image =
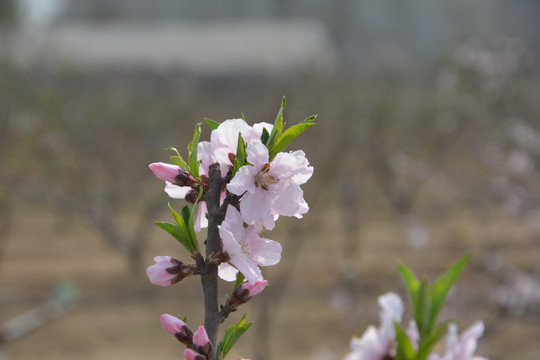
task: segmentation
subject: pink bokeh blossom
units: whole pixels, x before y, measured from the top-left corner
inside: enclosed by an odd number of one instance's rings
[[[450,324],[448,328],[448,333],[446,341],[446,353],[442,357],[436,354],[431,354],[428,359],[431,360],[488,360],[486,358],[474,356],[474,353],[477,347],[477,341],[483,335],[484,326],[481,321],[478,321],[464,331],[461,336],[458,336],[458,329],[456,324]]]
[[[378,302],[381,308],[380,317],[380,326],[378,329],[370,325],[361,338],[353,338],[350,344],[351,352],[346,356],[344,360],[381,360],[387,355],[393,353],[392,344],[395,338],[395,331],[394,322],[401,323],[403,312],[403,302],[397,294],[393,293],[389,293],[379,297]]]

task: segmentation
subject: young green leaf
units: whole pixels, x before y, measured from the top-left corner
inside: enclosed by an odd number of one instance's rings
[[[192,142],[190,142],[188,146],[189,154],[189,159],[188,157],[189,165],[189,170],[192,175],[197,179],[199,178],[199,163],[197,157],[197,150],[200,136],[201,128],[201,123],[197,123],[196,125],[194,134]]]
[[[417,354],[415,360],[426,360],[431,353],[434,347],[439,341],[446,332],[448,325],[448,321],[439,326],[431,333],[425,338],[421,340]]]
[[[420,287],[418,288],[417,297],[416,303],[413,303],[414,316],[418,329],[421,340],[429,333],[431,327],[432,319],[430,316],[430,311],[432,307],[430,295],[430,288],[428,283],[426,279],[422,279],[420,283]]]
[[[161,228],[167,232],[171,235],[180,243],[192,254],[195,250],[189,237],[185,230],[179,226],[174,224],[163,222],[155,222],[156,225]]]
[[[395,322],[395,327],[397,346],[397,359],[402,360],[415,360],[416,352],[410,340],[403,329],[399,323]]]
[[[224,359],[225,357],[232,348],[237,341],[249,328],[253,323],[245,323],[247,313],[243,315],[243,316],[237,324],[234,324],[228,327],[223,338],[218,345],[217,354],[220,359]]]
[[[196,250],[198,248],[197,243],[196,232],[195,234],[194,225],[193,214],[196,210],[195,206],[191,211],[187,205],[182,208],[181,215],[185,228],[185,230],[187,234],[192,247]]]
[[[210,119],[206,118],[204,118],[204,120],[208,126],[209,126],[211,130],[213,130],[217,129],[220,124],[220,123]]]
[[[406,289],[413,304],[416,304],[417,300],[417,296],[418,290],[420,286],[420,281],[417,279],[412,270],[402,263],[398,263],[397,267],[403,282],[404,282]]]
[[[178,226],[182,227],[183,229],[184,231],[185,229],[185,225],[182,217],[171,207],[170,203],[168,203],[168,206]]]
[[[310,127],[314,125],[314,121],[318,115],[313,115],[300,123],[289,128],[280,136],[276,142],[275,146],[272,147],[269,153],[270,160],[274,158],[278,153],[284,151],[293,140]]]
[[[238,271],[237,273],[236,280],[234,286],[233,291],[244,282],[245,278],[243,274],[242,273]]]
[[[261,138],[261,142],[265,145],[267,145],[268,140],[270,135],[267,129],[265,128],[264,127],[262,133]]]
[[[435,323],[439,313],[446,300],[447,295],[455,282],[466,266],[470,259],[470,254],[467,254],[456,262],[441,276],[440,276],[432,286],[430,292],[432,307],[430,310],[430,316],[432,320],[431,325],[432,327]]]
[[[278,138],[280,137],[283,130],[283,113],[286,102],[286,100],[285,96],[283,96],[282,103],[275,120],[273,127],[266,144],[265,144],[269,150],[270,151],[275,145]]]
[[[176,155],[170,157],[171,162],[175,165],[179,166],[185,169],[188,169],[188,167],[186,163],[181,156],[176,148],[173,147],[170,147],[165,149],[166,150],[170,150],[176,152]]]
[[[233,175],[237,172],[239,168],[245,165],[247,160],[246,145],[240,133],[238,135],[237,151],[234,162]]]

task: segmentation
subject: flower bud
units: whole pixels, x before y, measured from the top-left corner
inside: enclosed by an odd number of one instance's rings
[[[266,287],[268,282],[267,280],[262,280],[264,281],[258,281],[254,284],[246,283],[242,284],[241,286],[249,291],[249,296],[252,297],[257,295],[263,291]]]
[[[197,182],[186,170],[179,166],[175,165],[158,162],[150,164],[149,166],[155,176],[161,180],[166,181],[179,186],[186,186],[190,187]]]
[[[253,296],[257,295],[263,291],[267,284],[267,279],[262,281],[258,281],[254,284],[248,283],[244,283],[239,286],[234,290],[229,302],[231,305],[236,306],[243,304],[250,300]]]
[[[172,316],[168,314],[164,314],[160,316],[160,321],[164,329],[171,334],[172,334],[181,342],[187,346],[193,344],[193,334],[190,328],[182,321],[176,317]]]
[[[188,349],[185,350],[184,355],[186,359],[187,360],[206,360],[207,358],[207,357],[198,353],[193,350],[188,348]]]
[[[166,256],[157,256],[154,258],[155,264],[147,268],[146,272],[152,284],[160,286],[169,286],[178,282],[185,278],[187,276],[192,274],[192,269],[187,265],[176,259]]]
[[[200,326],[193,336],[193,341],[195,350],[201,354],[205,355],[207,358],[212,352],[212,345],[204,327],[205,326]]]
[[[198,190],[192,189],[194,190],[191,190],[186,194],[185,199],[188,203],[193,204],[196,202],[199,194]]]

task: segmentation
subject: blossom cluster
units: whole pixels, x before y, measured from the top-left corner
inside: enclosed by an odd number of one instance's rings
[[[360,338],[354,337],[350,343],[350,352],[343,360],[377,360],[396,359],[396,349],[397,345],[395,324],[401,324],[404,308],[401,298],[396,293],[389,293],[379,297],[378,302],[381,308],[380,315],[380,325],[377,329],[373,326],[369,326]],[[448,331],[446,339],[446,353],[442,356],[432,352],[427,358],[429,360],[486,360],[485,358],[474,356],[478,340],[482,335],[484,328],[482,321],[478,321],[466,329],[459,337],[457,325],[452,323],[448,327]],[[408,325],[405,332],[411,345],[417,351],[419,346],[420,336],[415,320],[411,320]]]
[[[202,282],[205,294],[205,327],[201,326],[194,334],[184,322],[173,316],[165,314],[161,317],[162,327],[187,346],[184,355],[187,360],[199,360],[223,358],[237,340],[252,324],[245,322],[245,316],[236,324],[229,327],[220,343],[216,344],[217,328],[232,312],[265,289],[267,282],[263,277],[260,267],[275,265],[281,260],[282,247],[278,242],[263,237],[262,233],[273,229],[279,217],[284,216],[302,218],[309,210],[300,186],[307,182],[314,172],[303,151],[284,152],[285,148],[300,134],[314,123],[315,115],[283,131],[284,100],[274,124],[260,123],[249,126],[244,119],[230,119],[220,123],[205,119],[211,130],[210,141],[200,141],[200,123],[196,127],[193,141],[189,144],[187,161],[173,148],[177,155],[171,157],[171,163],[156,162],[149,165],[154,175],[165,182],[165,192],[172,198],[185,200],[188,204],[179,213],[169,206],[174,217],[174,223],[155,222],[176,239],[190,252],[195,262],[187,264],[169,256],[155,256],[155,264],[148,267],[146,272],[151,283],[160,286],[170,286],[191,275],[220,277],[227,281],[236,281],[235,287],[224,304],[217,309],[213,300],[207,302],[207,295],[218,293],[211,288],[210,282]],[[206,259],[202,256],[196,234],[209,227],[206,244]],[[206,316],[217,311],[218,315]]]
[[[180,165],[161,163],[152,163],[149,167],[157,177],[165,182],[165,191],[170,197],[184,199],[191,203],[198,201],[198,212],[193,226],[196,232],[208,226],[207,209],[205,202],[205,193],[208,189],[208,181],[209,169],[212,164],[219,164],[221,175],[225,180],[230,176],[230,181],[222,190],[221,199],[222,203],[231,194],[239,197],[239,202],[236,206],[229,204],[226,209],[225,218],[219,227],[223,250],[228,256],[228,262],[223,262],[219,267],[219,276],[226,281],[234,281],[239,270],[251,285],[264,279],[259,267],[274,265],[280,261],[282,248],[278,242],[262,237],[261,233],[266,230],[272,230],[279,216],[292,216],[301,218],[309,209],[300,186],[312,176],[313,171],[303,151],[279,152],[272,159],[268,148],[263,142],[264,135],[272,133],[273,125],[268,123],[258,123],[250,126],[242,119],[228,119],[211,131],[210,141],[200,141],[197,146],[197,153],[199,180]],[[239,139],[244,143],[246,159],[245,163],[233,174],[236,158],[238,153]],[[163,285],[163,281],[157,281],[156,285]],[[158,261],[155,266],[160,267]]]
[[[162,325],[165,330],[176,337],[181,342],[188,346],[184,353],[186,360],[206,360],[211,358],[212,350],[212,345],[204,327],[200,326],[194,334],[189,327],[181,320],[169,314],[163,314],[160,319]]]

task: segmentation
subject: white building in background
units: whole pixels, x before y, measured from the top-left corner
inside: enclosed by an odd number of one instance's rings
[[[27,29],[34,30],[42,30],[52,25],[65,8],[66,2],[65,0],[17,0],[18,17],[22,26]]]
[[[101,24],[80,24],[65,23],[40,32],[20,30],[12,35],[8,48],[9,55],[15,63],[25,66],[40,64],[59,65],[87,70],[111,68],[115,69],[146,67],[164,69],[178,69],[201,75],[240,73],[256,73],[269,74],[314,67],[321,71],[331,71],[335,62],[335,54],[327,31],[321,23],[313,21],[246,20],[248,21],[165,22],[137,24],[129,22],[116,22]]]
[[[191,0],[14,0],[20,5],[23,26],[1,50],[19,64],[47,63],[89,68],[124,66],[173,67],[201,73],[222,73],[242,71],[271,73],[291,69],[315,67],[324,71],[332,71],[341,61],[353,66],[386,57],[407,59],[418,62],[440,59],[442,53],[469,37],[488,38],[504,34],[519,38],[531,52],[540,52],[539,31],[540,0],[493,0],[488,2],[413,0],[406,1],[384,0],[244,0],[233,1]]]
[[[5,46],[0,47],[0,51],[14,63],[23,66],[45,65],[67,67],[84,70],[138,68],[178,69],[197,74],[221,74],[240,73],[270,74],[301,69],[315,68],[323,72],[333,70],[336,56],[328,30],[322,22],[312,19],[205,19],[172,19],[166,16],[157,16],[151,21],[135,16],[143,3],[135,1],[130,4],[118,0],[103,2],[52,0],[17,0],[19,19],[19,26],[7,39]],[[152,3],[159,9],[159,2]]]

